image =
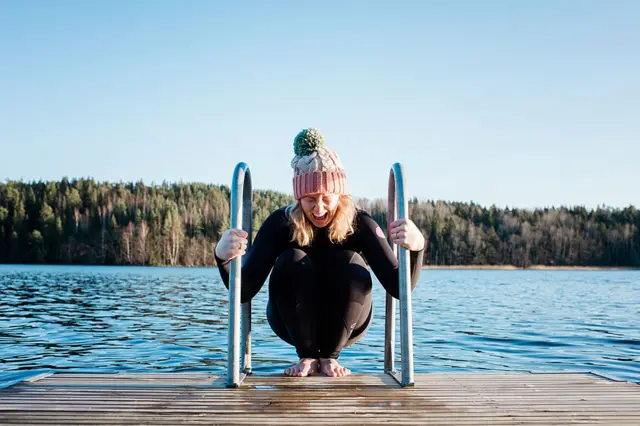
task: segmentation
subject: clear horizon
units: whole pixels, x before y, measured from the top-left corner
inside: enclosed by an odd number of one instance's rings
[[[353,196],[372,199],[385,198],[390,164],[401,161],[407,173],[407,196],[421,200],[472,202],[485,206],[532,208],[585,206],[640,207],[640,166],[640,5],[637,1],[606,2],[567,0],[556,3],[491,1],[480,3],[465,1],[442,4],[433,2],[329,1],[320,6],[289,1],[220,3],[203,1],[117,1],[102,4],[70,1],[4,1],[0,3],[0,148],[3,158],[0,179],[30,181],[88,177],[108,182],[197,182],[229,185],[235,163],[245,160],[252,169],[254,188],[291,193],[293,136],[304,127],[318,127],[344,164]]]

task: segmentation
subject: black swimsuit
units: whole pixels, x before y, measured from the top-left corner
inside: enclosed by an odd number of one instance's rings
[[[358,209],[354,226],[354,233],[341,243],[332,243],[327,236],[326,228],[318,228],[311,246],[301,247],[291,239],[291,228],[285,206],[273,212],[263,223],[245,257],[242,272],[241,303],[251,300],[261,288],[270,272],[267,318],[276,335],[295,346],[299,358],[337,358],[343,348],[352,344],[364,335],[372,316],[371,277],[367,267],[367,263],[387,292],[397,299],[399,298],[398,262],[381,229],[368,213]],[[425,248],[416,252],[410,252],[411,288],[416,286],[420,272]],[[216,256],[221,276],[227,289],[229,278],[229,262],[224,262]]]

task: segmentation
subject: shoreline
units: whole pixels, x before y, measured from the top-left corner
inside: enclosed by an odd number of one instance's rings
[[[532,265],[525,268],[512,265],[423,265],[422,270],[490,270],[513,271],[525,271],[529,270],[550,271],[629,271],[640,270],[640,268],[632,267],[609,267],[605,266],[601,267],[593,266],[560,266]]]
[[[470,270],[468,271],[481,270],[516,271],[538,270],[539,271],[640,271],[640,267],[625,267],[605,266],[601,267],[591,266],[558,266],[532,265],[526,268],[520,267],[513,265],[422,265],[421,270]],[[98,264],[48,264],[44,263],[40,264],[30,263],[0,263],[0,267],[7,266],[50,266],[73,267],[101,267],[108,268],[112,267],[133,268],[185,268],[189,269],[208,268],[218,268],[218,265],[197,266],[175,265],[176,266],[164,265],[134,265]],[[366,269],[371,269],[368,265]]]

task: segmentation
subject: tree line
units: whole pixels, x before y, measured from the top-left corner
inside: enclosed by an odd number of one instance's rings
[[[229,186],[197,183],[165,183],[160,184],[96,182],[92,179],[64,179],[60,181],[36,182],[9,181],[0,184],[0,263],[98,264],[117,265],[215,266],[213,250],[222,233],[229,227]],[[528,210],[512,208],[485,207],[472,203],[436,201],[419,201],[414,198],[409,203],[410,217],[422,231],[427,241],[425,265],[512,265],[523,267],[534,265],[640,267],[640,212],[635,207],[587,209],[579,206]],[[291,195],[274,191],[256,190],[253,194],[253,234],[272,211],[293,202]],[[371,214],[385,230],[387,221],[386,200],[356,199],[357,205]]]

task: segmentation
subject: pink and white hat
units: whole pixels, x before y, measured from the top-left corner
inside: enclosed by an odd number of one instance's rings
[[[323,136],[317,129],[309,128],[298,133],[294,140],[294,151],[296,155],[290,163],[294,171],[293,185],[294,191],[294,197],[297,201],[309,194],[324,193],[347,194],[346,176],[339,158],[335,151],[325,146]]]

